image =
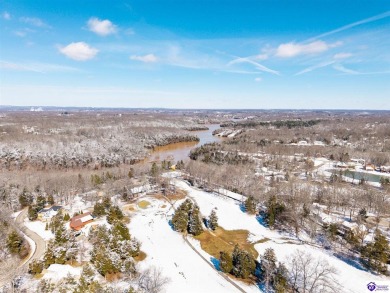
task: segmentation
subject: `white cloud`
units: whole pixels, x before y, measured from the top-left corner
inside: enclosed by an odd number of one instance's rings
[[[10,20],[11,19],[11,15],[7,12],[6,11],[2,13],[2,18],[6,20]]]
[[[158,60],[158,58],[153,54],[149,54],[142,56],[136,55],[132,55],[130,58],[131,60],[142,61],[140,62],[150,63],[157,62]]]
[[[342,53],[338,53],[333,56],[334,59],[344,59],[348,58],[352,56],[352,54],[350,53],[340,52]]]
[[[299,55],[310,54],[316,54],[324,52],[330,49],[331,48],[341,45],[341,43],[339,42],[331,44],[327,44],[326,42],[319,40],[306,44],[301,44],[293,42],[281,44],[278,47],[276,51],[276,56],[286,58],[294,57]]]
[[[79,61],[85,61],[94,58],[98,51],[96,48],[94,48],[83,42],[74,42],[76,43],[71,43],[65,47],[61,47],[60,46],[59,51],[66,56],[71,59]]]
[[[263,79],[261,77],[257,77],[253,80],[255,80],[255,82],[261,82]]]
[[[117,27],[109,20],[100,20],[95,17],[93,17],[89,19],[87,23],[89,30],[101,36],[105,36],[116,33],[117,29]]]
[[[19,20],[30,25],[32,25],[38,27],[49,27],[46,23],[41,20],[41,19],[33,17],[20,17]]]

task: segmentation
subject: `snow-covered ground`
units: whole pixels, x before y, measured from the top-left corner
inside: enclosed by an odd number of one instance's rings
[[[315,258],[325,259],[339,271],[336,277],[341,285],[340,292],[356,293],[361,292],[367,292],[367,284],[371,281],[377,281],[378,283],[389,282],[390,278],[383,277],[374,275],[364,270],[357,264],[348,264],[347,262],[324,250],[307,244],[301,244],[293,237],[285,238],[287,236],[271,230],[260,224],[257,220],[255,216],[251,216],[241,211],[239,204],[234,200],[223,197],[195,189],[179,179],[172,181],[179,187],[187,191],[189,196],[196,200],[202,214],[208,216],[213,208],[217,208],[217,213],[219,220],[219,225],[228,230],[239,229],[246,229],[251,233],[250,237],[252,241],[258,240],[264,238],[269,238],[270,240],[260,244],[256,244],[255,247],[261,255],[266,248],[270,247],[274,248],[279,261],[285,262],[288,255],[291,255],[298,248],[313,254]]]
[[[25,223],[24,223],[26,227],[37,234],[46,241],[50,240],[50,239],[54,238],[54,234],[50,230],[45,230],[46,224],[46,223],[39,221],[30,221],[27,219],[25,219]]]
[[[184,241],[180,234],[172,230],[169,224],[170,215],[173,213],[168,204],[151,198],[147,200],[151,202],[147,209],[140,210],[134,215],[129,225],[130,233],[142,242],[141,249],[147,254],[147,258],[139,264],[142,270],[150,266],[154,266],[161,269],[164,276],[171,278],[165,289],[166,292],[240,292],[236,288],[222,277],[190,248]],[[167,207],[162,208],[163,204]]]
[[[339,284],[339,293],[361,293],[369,292],[366,285],[370,282],[374,282],[377,284],[389,283],[390,279],[382,276],[376,276],[364,270],[357,264],[349,264],[332,255],[327,254],[324,250],[307,245],[281,244],[269,241],[264,243],[256,244],[255,247],[260,254],[264,253],[266,248],[273,248],[278,260],[287,264],[288,257],[294,253],[297,249],[309,253],[313,256],[313,259],[319,259],[324,260],[337,269],[337,274],[336,278]]]
[[[57,282],[64,278],[68,276],[68,274],[75,277],[79,277],[81,273],[82,268],[80,267],[73,267],[69,265],[52,264],[44,271],[44,275],[43,278],[46,279],[50,279],[52,283],[53,282]]]

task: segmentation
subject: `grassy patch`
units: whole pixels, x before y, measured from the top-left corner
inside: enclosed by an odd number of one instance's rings
[[[252,255],[256,258],[258,257],[258,253],[254,247],[256,243],[262,243],[260,241],[266,242],[270,239],[265,240],[263,239],[253,243],[248,242],[249,231],[245,230],[226,230],[220,227],[219,227],[214,231],[204,231],[201,235],[194,237],[200,241],[202,249],[214,257],[219,258],[220,251],[225,251],[231,254],[233,250],[236,243],[243,249],[252,253]]]
[[[176,191],[171,193],[172,192],[167,193],[166,196],[169,200],[174,201],[178,200],[183,199],[187,196],[187,192],[182,190],[177,189]],[[160,200],[166,200],[166,198],[160,193],[156,193],[158,194],[153,194],[153,197]]]
[[[138,262],[141,261],[143,261],[147,256],[147,254],[145,252],[141,251],[140,251],[138,255],[139,256],[134,257],[134,260]]]
[[[150,204],[151,203],[145,200],[141,200],[143,201],[138,202],[138,207],[144,209],[146,209]]]
[[[168,206],[164,204],[164,205],[161,206],[161,208],[166,208]]]

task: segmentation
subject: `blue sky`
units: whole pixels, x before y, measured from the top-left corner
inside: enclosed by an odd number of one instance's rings
[[[329,0],[293,1],[284,0],[250,1],[185,0],[169,1],[100,1],[44,0],[8,1],[0,0],[0,105],[29,105],[119,107],[212,108],[243,108],[390,109],[390,1]]]

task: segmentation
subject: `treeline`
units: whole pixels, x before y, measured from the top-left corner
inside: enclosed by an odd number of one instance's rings
[[[189,157],[193,160],[197,160],[201,161],[205,163],[211,163],[219,165],[226,163],[231,165],[244,164],[251,162],[251,160],[248,156],[242,155],[237,152],[223,151],[221,145],[217,143],[209,143],[211,144],[206,144],[192,150],[191,151]]]
[[[236,127],[251,128],[259,126],[273,126],[277,128],[286,127],[289,129],[300,127],[310,127],[320,123],[322,121],[320,120],[285,120],[269,121],[265,121],[267,122],[262,121],[246,120],[247,121],[233,122],[228,122],[220,124],[220,127]]]

